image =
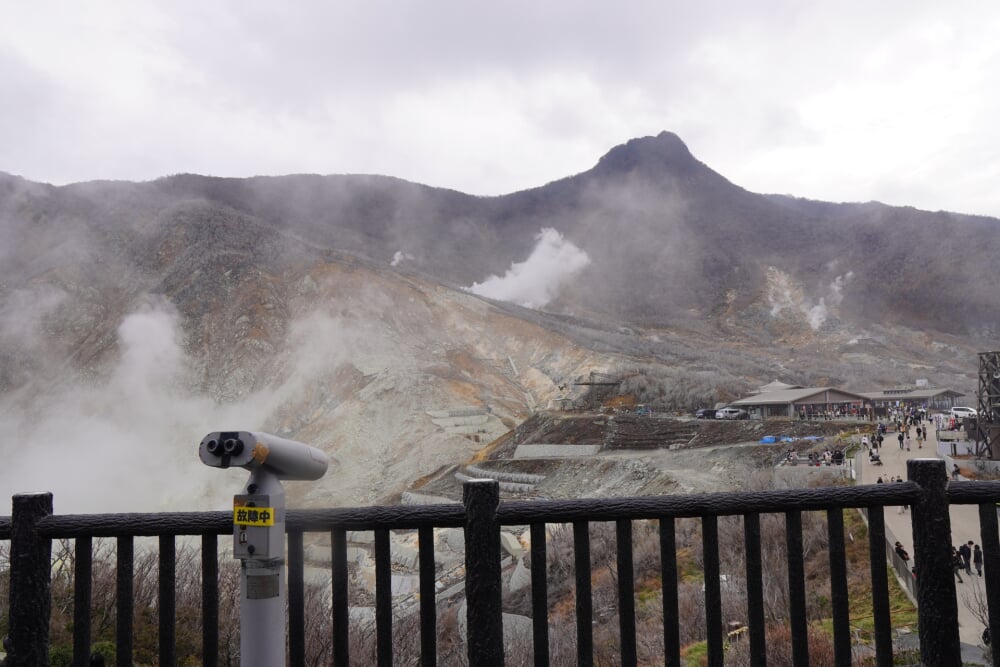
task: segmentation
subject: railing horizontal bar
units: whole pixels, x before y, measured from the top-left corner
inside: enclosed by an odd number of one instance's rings
[[[440,528],[461,527],[465,526],[465,509],[463,504],[450,504],[420,505],[409,506],[405,505],[303,510],[287,510],[287,528],[307,532],[327,531],[334,529],[355,530],[359,531],[384,529],[391,530],[416,529],[425,527]]]
[[[218,534],[229,534],[233,531],[232,512],[172,512],[168,513],[153,513],[71,514],[50,516],[51,521],[38,523],[38,533],[41,537],[59,539],[82,537],[163,536]]]
[[[949,484],[946,490],[946,494],[949,504],[980,504],[984,502],[1000,502],[1000,481],[964,481],[956,484]]]
[[[911,482],[890,484],[876,484],[851,487],[831,487],[743,493],[719,493],[663,496],[603,498],[568,500],[502,502],[497,511],[498,520],[504,525],[524,525],[537,522],[556,523],[569,523],[580,520],[597,521],[612,521],[622,519],[650,519],[662,517],[698,517],[710,515],[740,515],[748,513],[783,513],[791,507],[803,511],[858,507],[911,504],[918,499],[919,487]],[[994,489],[1000,492],[1000,483]]]
[[[661,496],[539,501],[515,501],[501,503],[496,515],[502,525],[525,525],[538,522],[565,523],[582,520],[595,521],[743,514],[749,512],[785,512],[790,506],[803,511],[881,505],[913,504],[918,498],[918,487],[913,481],[894,484],[745,493],[717,493],[682,496]],[[230,512],[204,512],[136,513],[48,516],[38,522],[40,536],[54,538],[178,535],[227,534],[233,529]],[[458,504],[321,509],[317,510],[288,510],[286,529],[305,532],[327,531],[335,528],[344,530],[415,529],[422,527],[460,527],[464,525],[464,507]],[[949,487],[949,499],[957,503],[977,504],[1000,497],[1000,482],[967,482]]]
[[[41,536],[56,539],[90,536],[95,537],[224,534],[232,533],[232,513],[224,511],[205,512],[135,513],[69,515],[54,515],[39,523],[38,531]],[[401,529],[417,529],[423,527],[462,527],[464,523],[464,506],[457,504],[320,509],[314,510],[288,510],[286,517],[286,530],[301,532],[324,532],[334,529],[354,530]]]

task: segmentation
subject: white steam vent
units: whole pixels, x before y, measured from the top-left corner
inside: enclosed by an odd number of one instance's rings
[[[800,285],[796,284],[788,274],[774,267],[769,267],[767,271],[768,279],[768,302],[771,307],[770,313],[773,318],[786,310],[798,313],[804,316],[813,330],[817,330],[825,323],[831,312],[843,302],[843,289],[855,278],[852,270],[837,276],[825,289],[825,294],[815,302],[806,297]]]
[[[556,298],[561,288],[591,262],[590,257],[585,252],[563,237],[561,233],[551,228],[543,228],[535,238],[537,243],[526,261],[513,263],[502,278],[493,274],[480,283],[475,283],[466,289],[475,294],[489,298],[511,302],[529,308],[542,308]]]

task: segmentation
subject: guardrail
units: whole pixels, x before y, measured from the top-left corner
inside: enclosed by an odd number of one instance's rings
[[[665,665],[681,665],[677,520],[692,518],[700,521],[704,583],[704,613],[708,666],[723,666],[727,635],[723,620],[719,533],[719,517],[742,517],[747,629],[751,665],[765,665],[767,653],[761,515],[776,514],[784,517],[788,590],[787,616],[793,665],[809,665],[809,640],[803,543],[803,513],[823,512],[827,525],[832,639],[835,665],[851,665],[852,657],[844,519],[845,508],[867,508],[875,665],[892,665],[893,655],[883,508],[909,504],[914,536],[913,560],[919,564],[918,627],[923,665],[961,665],[957,599],[951,560],[949,503],[979,504],[989,610],[1000,609],[1000,541],[995,503],[1000,499],[1000,481],[950,484],[943,462],[932,459],[909,460],[907,483],[753,492],[578,500],[501,502],[495,480],[466,481],[462,504],[287,511],[288,553],[289,665],[305,665],[304,534],[324,532],[331,537],[332,663],[341,667],[350,664],[347,531],[374,531],[376,656],[379,666],[394,663],[390,544],[394,531],[417,531],[419,546],[419,649],[421,665],[438,664],[438,642],[434,528],[463,528],[465,541],[466,654],[470,665],[503,665],[505,655],[501,574],[501,527],[527,525],[530,535],[532,658],[535,665],[551,664],[546,527],[554,523],[572,526],[576,664],[593,665],[595,652],[590,527],[593,522],[613,522],[615,535],[616,595],[620,664],[637,665],[636,590],[633,562],[633,522],[657,521],[662,589],[662,656]],[[232,532],[232,515],[226,512],[77,515],[52,515],[52,494],[15,495],[11,517],[0,517],[0,540],[10,540],[9,665],[48,665],[52,540],[75,539],[74,590],[74,664],[85,664],[91,644],[91,557],[94,538],[116,539],[116,664],[133,665],[133,566],[137,536],[159,538],[159,665],[175,665],[175,552],[177,536],[199,536],[202,550],[202,661],[208,667],[219,664],[218,577],[218,535]],[[992,637],[1000,636],[1000,614],[989,613]]]

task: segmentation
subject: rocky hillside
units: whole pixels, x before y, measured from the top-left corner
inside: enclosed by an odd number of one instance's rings
[[[8,436],[0,449],[12,463],[0,471],[0,489],[55,490],[58,508],[116,510],[224,504],[243,477],[201,468],[193,449],[207,431],[258,428],[312,443],[331,453],[335,467],[322,483],[292,491],[297,502],[363,504],[399,497],[416,480],[467,459],[554,399],[579,399],[593,371],[623,379],[615,391],[649,395],[664,408],[685,409],[731,398],[771,380],[864,389],[911,383],[919,377],[972,394],[976,388],[976,352],[994,348],[999,296],[984,277],[1000,251],[996,220],[866,205],[835,205],[748,193],[697,161],[676,136],[666,133],[617,146],[589,171],[535,189],[485,199],[379,176],[297,176],[245,179],[174,176],[147,183],[96,182],[54,187],[0,174],[0,424]],[[519,284],[505,300],[486,298],[475,284]],[[640,447],[663,434],[621,431],[619,440]]]

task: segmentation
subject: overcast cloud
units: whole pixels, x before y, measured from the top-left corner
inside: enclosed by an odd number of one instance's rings
[[[1000,216],[1000,89],[994,84],[1000,65],[1000,4],[993,2],[689,2],[310,2],[249,2],[7,3],[0,29],[0,170],[55,184],[105,178],[145,180],[182,171],[224,176],[296,173],[379,173],[476,194],[500,194],[539,185],[590,168],[612,145],[665,130],[675,131],[701,160],[736,184],[757,192],[775,192],[833,201],[868,201]]]

